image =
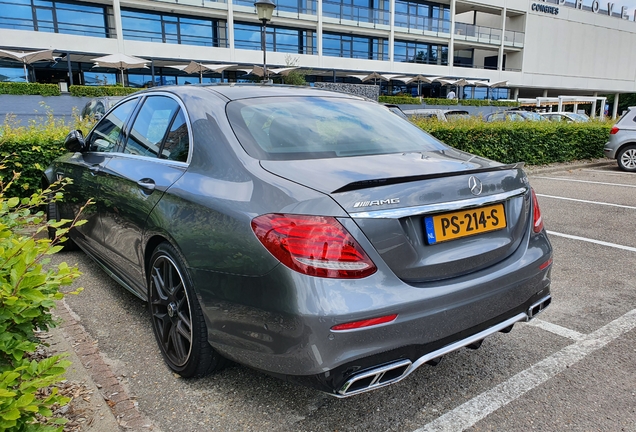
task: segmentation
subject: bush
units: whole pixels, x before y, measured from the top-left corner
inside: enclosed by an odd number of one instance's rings
[[[76,116],[75,125],[68,125],[62,120],[54,119],[52,113],[48,111],[46,119],[40,122],[32,122],[27,126],[14,125],[9,118],[0,127],[0,159],[5,159],[0,168],[0,177],[11,178],[13,172],[21,172],[20,177],[11,183],[6,192],[9,195],[22,198],[27,197],[40,188],[42,171],[56,158],[67,152],[64,146],[65,137],[71,129],[81,129],[85,132],[90,129],[91,123],[87,120],[81,120]]]
[[[139,91],[140,89],[115,85],[113,86],[86,86],[74,85],[69,87],[69,91],[71,95],[81,97],[91,97],[114,96],[125,96]]]
[[[526,162],[528,164],[535,165],[603,157],[603,149],[611,128],[609,123],[596,122],[582,123],[524,122],[499,122],[487,123],[480,120],[444,122],[416,121],[417,125],[435,137],[452,147],[504,163]]]
[[[458,105],[458,99],[435,98],[423,98],[423,103],[427,105]]]
[[[420,99],[415,97],[409,96],[379,96],[379,103],[402,104],[420,104]]]
[[[21,95],[32,95],[53,96],[57,96],[61,95],[59,86],[55,84],[25,83],[0,82],[0,94]]]
[[[476,99],[464,99],[458,102],[463,106],[490,106],[513,107],[518,107],[519,103],[515,101],[498,100]]]
[[[47,229],[49,224],[43,224],[43,212],[36,210],[44,205],[48,197],[61,198],[61,185],[34,194],[21,200],[17,198],[7,198],[5,194],[11,183],[5,184],[0,181],[0,375],[0,430],[25,431],[61,431],[66,419],[61,418],[53,419],[53,409],[67,404],[70,399],[59,395],[54,385],[62,380],[64,372],[71,363],[57,355],[39,361],[29,359],[29,354],[34,352],[39,344],[34,330],[46,331],[55,324],[50,311],[63,296],[59,290],[61,286],[69,285],[80,275],[76,267],[69,267],[65,262],[55,266],[51,266],[49,256],[59,251],[62,246],[54,245],[49,239],[38,239],[37,234]],[[40,225],[33,234],[22,234],[21,229]],[[50,223],[51,227],[58,228],[69,221]],[[69,229],[60,229],[56,232],[61,236]]]

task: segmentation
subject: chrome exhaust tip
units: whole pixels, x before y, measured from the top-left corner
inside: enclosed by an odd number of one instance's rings
[[[529,321],[535,317],[549,306],[552,300],[551,296],[548,295],[532,305],[528,309],[526,313],[527,315],[527,321]]]
[[[412,364],[411,360],[403,360],[369,370],[354,376],[347,380],[343,386],[338,391],[338,396],[343,397],[350,396],[392,384],[400,380],[406,376]]]

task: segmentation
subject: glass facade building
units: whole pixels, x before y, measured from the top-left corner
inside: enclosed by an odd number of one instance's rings
[[[508,60],[502,47],[514,46],[517,53],[523,52],[523,27],[491,28],[476,24],[468,11],[459,11],[453,18],[450,4],[425,0],[275,0],[274,19],[267,25],[266,44],[270,66],[284,67],[288,56],[300,66],[324,70],[307,80],[350,80],[349,74],[365,71],[443,76],[442,68],[454,67],[503,70],[508,65],[519,64]],[[80,52],[97,57],[132,45],[135,55],[155,60],[151,74],[141,70],[126,71],[126,85],[140,87],[149,85],[199,83],[199,78],[165,67],[184,62],[184,58],[207,63],[240,63],[245,67],[225,72],[224,79],[243,80],[242,70],[261,61],[261,24],[256,17],[253,0],[204,0],[182,4],[177,0],[139,0],[133,7],[131,3],[120,4],[118,0],[0,0],[0,33],[4,30],[71,35],[78,38],[71,48],[55,50],[68,53],[73,72],[68,74],[86,85],[112,84],[120,80],[120,75],[104,68],[94,69],[84,56],[82,63],[73,60]],[[64,79],[64,65],[50,64],[45,75],[39,65],[31,66],[27,72],[31,79],[53,82]],[[7,81],[25,81],[22,66],[0,57],[0,79]],[[206,73],[201,82],[214,82],[222,79],[221,74]],[[162,48],[152,48],[153,55],[144,54],[144,46],[137,43],[162,44]],[[117,43],[83,42],[83,36],[105,40],[120,39]],[[471,47],[467,37],[482,38],[478,41],[487,48]],[[346,59],[347,70],[339,70],[339,59]],[[15,45],[7,46],[0,40],[0,49],[16,49]],[[502,17],[493,12],[489,22],[495,22]],[[503,53],[503,61],[497,57],[498,51]]]

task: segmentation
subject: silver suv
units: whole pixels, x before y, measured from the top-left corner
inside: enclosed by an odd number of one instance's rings
[[[609,140],[605,145],[604,152],[605,156],[617,160],[619,169],[630,172],[636,172],[636,107],[630,107],[628,110],[611,129]]]

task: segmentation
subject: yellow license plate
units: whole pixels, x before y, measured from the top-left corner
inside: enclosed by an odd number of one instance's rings
[[[426,217],[424,221],[427,240],[428,244],[432,244],[487,232],[498,230],[506,227],[506,221],[503,204],[496,204],[489,206]]]

